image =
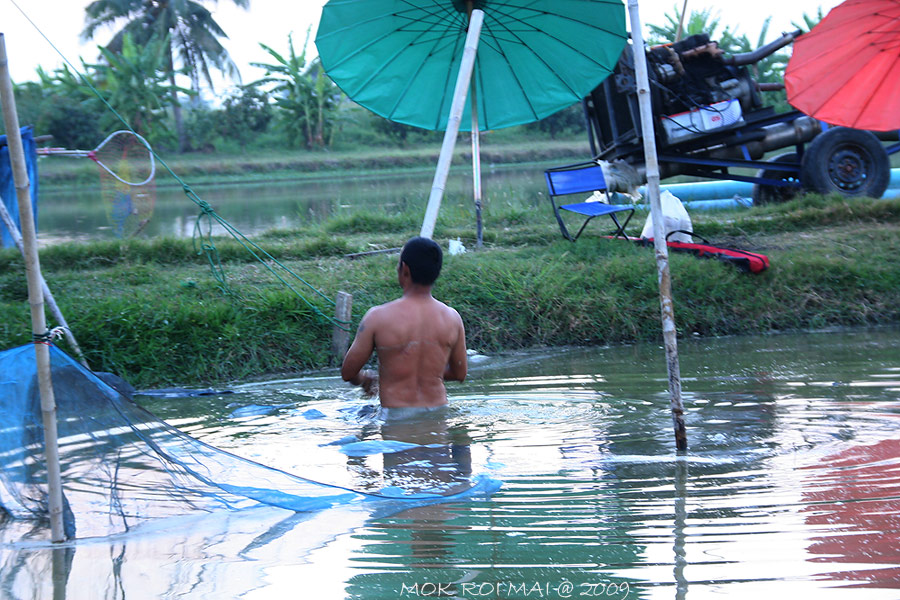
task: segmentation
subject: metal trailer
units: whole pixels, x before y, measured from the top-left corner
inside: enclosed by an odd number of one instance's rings
[[[647,49],[647,57],[661,178],[679,175],[752,182],[754,203],[788,200],[802,188],[822,193],[836,192],[844,195],[880,197],[886,189],[890,175],[889,155],[900,151],[900,142],[886,147],[883,141],[898,141],[898,132],[874,132],[829,126],[798,111],[778,113],[762,104],[761,93],[784,87],[779,84],[758,84],[751,75],[751,66],[785,46],[801,34],[798,29],[750,53],[728,56],[705,34],[695,35],[679,42]],[[592,155],[605,169],[611,191],[630,191],[646,181],[632,47],[625,48],[612,75],[583,100]],[[765,161],[766,154],[781,148],[787,150]]]

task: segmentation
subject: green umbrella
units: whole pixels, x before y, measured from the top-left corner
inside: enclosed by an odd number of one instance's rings
[[[478,90],[479,130],[497,129],[537,121],[580,101],[612,72],[626,40],[623,0],[478,0],[471,7],[484,11],[484,21],[474,69],[474,80]],[[315,42],[326,73],[351,99],[387,119],[431,130],[445,130],[469,21],[466,3],[461,0],[330,0],[324,7]],[[469,121],[465,112],[461,129],[466,130]]]
[[[324,6],[315,42],[324,68],[333,81],[354,101],[389,120],[433,130],[445,130],[454,141],[459,129],[483,130],[502,128],[539,120],[580,101],[612,72],[626,40],[623,0],[391,0],[329,0]],[[470,79],[477,93],[474,112],[465,102]],[[475,61],[468,67],[463,59],[467,43]],[[454,124],[453,102],[460,106]],[[430,236],[429,226],[422,229]]]

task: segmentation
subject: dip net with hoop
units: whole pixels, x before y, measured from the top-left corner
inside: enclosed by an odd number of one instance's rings
[[[154,155],[148,142],[141,136],[130,131],[122,130],[111,134],[93,150],[70,150],[62,148],[40,148],[36,151],[41,155],[91,158],[100,168],[101,195],[109,222],[116,236],[122,238],[133,237],[144,229],[152,217],[156,198]]]

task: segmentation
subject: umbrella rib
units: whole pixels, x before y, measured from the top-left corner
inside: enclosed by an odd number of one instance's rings
[[[520,90],[524,90],[522,83],[518,75],[513,68],[508,58],[506,53],[499,43],[499,40],[494,39],[498,42],[495,49],[502,56],[503,56],[509,66],[510,72],[518,85]],[[535,120],[538,120],[537,112],[531,100],[523,93],[524,100]],[[486,105],[485,108],[481,113],[484,117],[485,124],[489,122]],[[492,29],[490,23],[485,22],[483,26],[489,33]],[[480,68],[478,72],[480,73]]]
[[[418,32],[420,35],[414,40],[399,50],[382,63],[381,67],[371,72],[369,77],[357,83],[356,88],[363,89],[379,76],[395,59],[401,55],[411,47],[420,43],[418,40],[425,38],[430,33],[434,33],[434,30],[424,29]],[[345,61],[365,52],[380,40],[373,40],[372,42],[360,47],[356,51],[345,56],[343,60],[331,66],[329,70],[339,67]],[[400,102],[408,91],[412,81],[416,74],[409,78],[410,82],[399,96],[397,101],[385,116],[390,119]],[[433,53],[445,36],[440,34],[433,40],[434,44],[431,51]],[[421,61],[415,73],[419,73],[424,65]],[[452,23],[446,26],[445,30],[449,30],[453,28]],[[348,93],[348,96],[353,96],[353,93]],[[409,22],[415,22],[413,19]]]
[[[600,62],[595,60],[593,56],[583,51],[579,48],[560,38],[547,35],[552,39],[605,70],[610,71]],[[527,31],[540,33],[546,35],[544,31],[530,23],[525,19],[515,16],[507,11],[504,16],[511,20],[521,24],[527,26]],[[601,25],[589,25],[594,29],[603,34],[619,37],[624,41],[626,36],[617,30]],[[490,20],[495,21],[519,43],[526,47],[529,47],[514,30],[492,15]],[[527,7],[518,6],[503,2],[500,6],[530,10],[536,15],[551,14],[544,11]],[[586,25],[584,21],[556,15],[560,18],[564,18],[580,25]],[[486,19],[485,27],[490,28],[490,21]],[[495,35],[493,39],[499,42],[502,38]],[[548,63],[536,55],[543,63],[549,67]]]
[[[885,85],[889,81],[889,77],[892,75],[890,71],[883,76],[878,84],[872,92],[868,96],[866,100],[861,107],[859,111],[857,111],[857,116],[854,122],[854,128],[856,124],[862,117],[878,95],[878,93]]]
[[[484,27],[493,34],[492,40],[497,43],[490,45],[505,58],[510,66],[510,71],[521,89],[521,81],[501,44],[502,39],[493,33],[492,21],[496,21],[502,30],[508,33],[513,39],[508,41],[521,44],[525,48],[529,47],[517,32],[498,19],[492,16],[490,21],[486,20]],[[557,37],[548,36],[609,73],[611,70],[578,48]],[[575,90],[555,72],[551,65],[540,56],[535,53],[536,59],[545,65],[557,81],[574,96],[580,96],[579,92]],[[509,13],[503,13],[507,18],[528,27],[526,31],[538,32],[545,35],[543,31],[524,20]],[[535,119],[539,118],[533,104],[526,96],[525,100]],[[601,27],[594,26],[594,28],[607,34],[616,35],[622,35],[617,32]],[[529,8],[527,8],[537,14],[544,14],[547,12]],[[503,3],[503,6],[517,8],[526,8]],[[488,121],[486,114],[484,122]]]
[[[396,101],[386,113],[386,118],[393,120],[394,113],[405,98],[417,76],[425,66],[426,61],[421,61],[412,75],[408,77],[406,85],[398,95]],[[451,36],[439,35],[434,40],[429,55],[434,54],[444,38],[450,38],[453,49],[452,56],[456,56],[461,40],[460,36]],[[456,12],[450,23],[446,25],[444,31],[449,31],[457,28],[463,31],[466,30]],[[431,13],[431,16],[438,16],[443,6],[433,1],[432,4],[437,10]],[[445,91],[452,80],[449,67],[443,87]],[[438,109],[437,114],[437,119],[434,125],[433,129],[438,131],[442,110]],[[424,10],[424,7],[414,7],[408,0],[404,2],[419,10]],[[423,30],[423,33],[430,33],[434,30]],[[444,13],[450,13],[446,9],[442,9]]]
[[[528,25],[528,31],[541,31],[529,23],[527,18],[523,18],[514,16],[512,11],[530,11],[534,16],[551,15],[557,18],[566,20],[578,25],[588,25],[601,32],[619,37],[625,37],[622,32],[614,28],[610,28],[603,25],[596,25],[588,23],[582,19],[578,19],[540,9],[509,2],[499,2],[495,1],[490,4],[497,8],[494,12],[499,12],[511,20]],[[580,0],[589,5],[602,4],[606,4],[611,6],[620,5],[618,0],[611,1],[607,0],[598,2],[597,0]],[[501,7],[513,10],[505,12],[498,10]],[[535,0],[533,4],[538,4],[541,0]]]
[[[457,37],[453,46],[452,56],[461,56],[460,48],[465,46],[465,37]],[[436,115],[434,130],[439,130],[441,118],[444,112],[443,110],[444,102],[447,95],[446,93],[442,95],[442,101]],[[446,92],[454,83],[452,75],[452,70],[448,68],[445,76],[443,88]],[[478,55],[477,50],[475,56],[477,62]],[[449,113],[448,115],[448,122],[449,120]]]
[[[342,57],[342,59],[330,66],[329,70],[340,67],[343,63],[364,53],[381,40],[380,38],[371,41],[357,48],[352,52],[348,53]],[[350,26],[336,29],[321,37],[325,39],[334,35],[346,32],[346,31],[356,29],[368,23],[375,22],[384,17],[380,15],[361,22],[357,22]],[[423,34],[433,33],[433,29],[423,28],[419,33]],[[421,22],[421,19],[417,19],[409,18],[409,23],[414,24]],[[453,25],[448,25],[445,29],[451,29]],[[402,52],[402,50],[396,54],[392,58],[394,58]],[[407,29],[407,31],[416,31],[413,29]],[[400,16],[399,12],[394,14]],[[409,10],[414,10],[414,7]],[[432,16],[439,16],[435,14]]]

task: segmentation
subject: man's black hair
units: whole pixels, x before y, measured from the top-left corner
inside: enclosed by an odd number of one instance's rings
[[[439,276],[442,265],[443,254],[439,245],[431,239],[423,237],[414,237],[405,244],[401,252],[400,261],[409,267],[412,282],[421,285],[432,285]]]

